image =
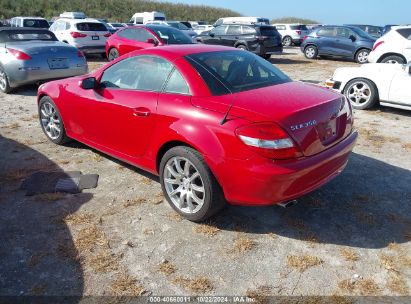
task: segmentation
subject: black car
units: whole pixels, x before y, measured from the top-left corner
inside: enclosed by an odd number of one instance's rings
[[[272,54],[279,53],[283,51],[282,41],[281,36],[274,26],[257,24],[224,24],[214,28],[210,31],[202,34],[196,37],[198,43],[221,45],[235,47],[240,49],[247,50],[261,56],[266,59],[270,58]]]

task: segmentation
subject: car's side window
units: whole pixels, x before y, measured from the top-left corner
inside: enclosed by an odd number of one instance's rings
[[[105,70],[100,80],[100,83],[103,88],[109,88],[130,90],[153,91],[161,91],[165,81],[173,68],[172,64],[166,60],[155,56],[143,56],[145,55],[125,59],[111,66]]]
[[[405,28],[401,29],[398,29],[397,31],[400,35],[409,40],[411,40],[411,29],[409,28]]]
[[[252,27],[248,26],[242,26],[242,33],[246,35],[252,35],[256,34],[256,30]]]
[[[320,29],[317,34],[318,36],[325,37],[334,37],[335,35],[335,29],[332,27],[325,27],[321,29]]]
[[[215,28],[210,32],[213,33],[215,35],[224,35],[226,31],[227,27],[228,26],[219,26]]]
[[[168,81],[164,90],[164,92],[169,93],[185,94],[186,95],[190,94],[189,88],[185,80],[179,71],[175,68],[174,69]]]
[[[131,29],[127,29],[123,30],[117,34],[121,37],[132,40],[142,42],[146,42],[148,38],[154,39],[155,37],[150,33],[146,30],[142,28],[135,28]]]
[[[351,36],[355,34],[349,29],[345,28],[337,28],[336,35],[339,37],[343,38],[347,38],[347,39]]]
[[[228,27],[227,34],[228,35],[241,35],[241,26],[237,25],[231,25]]]

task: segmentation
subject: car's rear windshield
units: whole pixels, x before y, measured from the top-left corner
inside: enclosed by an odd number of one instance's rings
[[[93,22],[81,22],[83,23],[78,23],[76,24],[76,28],[80,31],[107,31],[107,29],[105,25],[101,23]]]
[[[216,52],[210,52],[187,55],[186,58],[198,72],[208,86],[213,95],[222,95],[230,93],[240,92],[290,82],[290,78],[270,63],[258,56],[248,52],[238,51],[220,51]]]
[[[267,27],[263,26],[265,27],[260,27],[260,32],[262,36],[278,36],[279,34],[276,28],[272,26]]]
[[[305,25],[291,25],[290,28],[292,30],[308,30],[307,26]]]
[[[397,31],[400,35],[409,40],[411,40],[411,28],[404,28],[402,29],[398,29]]]
[[[57,38],[50,32],[51,33],[43,32],[37,32],[39,33],[33,32],[26,32],[22,33],[13,33],[9,35],[10,40],[19,41],[36,40],[49,41],[57,41]]]
[[[49,28],[49,24],[46,20],[38,19],[24,19],[23,22],[23,26],[25,27],[42,28]]]
[[[185,34],[179,30],[175,29],[171,27],[166,27],[166,26],[159,28],[152,26],[154,27],[148,27],[155,32],[157,36],[161,38],[165,44],[191,44],[193,43],[190,37],[189,37]]]

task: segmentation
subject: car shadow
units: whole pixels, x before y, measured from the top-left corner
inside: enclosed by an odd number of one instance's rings
[[[363,155],[353,153],[346,169],[341,175],[320,189],[300,199],[298,205],[285,209],[279,206],[263,207],[245,207],[231,206],[225,209],[222,214],[211,220],[210,225],[216,226],[222,230],[237,231],[255,234],[272,234],[293,239],[315,243],[342,245],[361,248],[385,248],[390,242],[403,243],[409,241],[411,228],[411,171],[403,169]]]
[[[406,110],[394,108],[393,107],[377,105],[371,109],[367,109],[368,112],[376,115],[381,114],[385,114],[402,116],[411,117],[411,112],[410,110]]]
[[[309,61],[299,60],[284,58],[276,58],[275,55],[268,60],[268,61],[273,64],[286,64],[284,65],[291,64],[311,64],[311,62]]]
[[[84,278],[82,269],[70,230],[64,221],[64,217],[72,214],[92,198],[92,194],[88,193],[72,194],[48,194],[33,196],[25,196],[25,192],[19,189],[22,181],[26,177],[37,171],[56,172],[64,172],[58,166],[45,155],[20,143],[0,135],[0,149],[2,155],[0,162],[0,296],[71,296],[63,303],[78,303],[83,293],[84,287]],[[24,298],[16,299],[11,297],[11,302],[25,302]]]
[[[12,91],[9,95],[16,95],[33,97],[37,95],[37,91],[39,86],[38,84],[28,84],[30,85],[25,85],[17,88]]]

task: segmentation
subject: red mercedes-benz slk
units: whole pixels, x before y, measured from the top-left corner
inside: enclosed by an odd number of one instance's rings
[[[267,61],[249,52],[218,46],[189,45],[147,49],[130,53],[117,59],[91,74],[47,83],[38,88],[38,103],[41,126],[48,138],[56,144],[62,144],[71,138],[160,176],[161,185],[167,200],[174,209],[189,220],[201,221],[216,213],[226,202],[244,205],[267,205],[286,202],[297,198],[323,185],[343,170],[357,138],[357,132],[353,130],[353,119],[351,106],[342,95],[317,86],[292,81],[283,73]]]

